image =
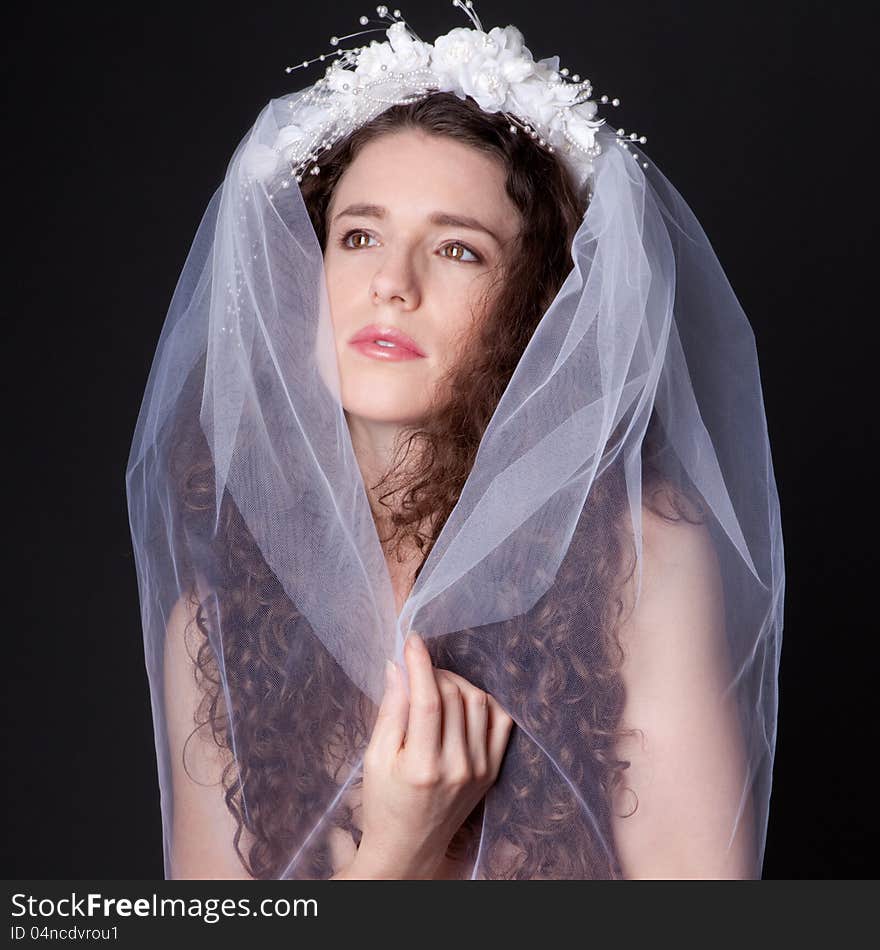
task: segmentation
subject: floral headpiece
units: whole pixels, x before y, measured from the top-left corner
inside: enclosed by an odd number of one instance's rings
[[[279,181],[282,188],[302,181],[304,173],[320,174],[319,156],[336,142],[392,105],[415,102],[436,91],[452,91],[461,98],[470,95],[485,112],[504,114],[512,133],[522,130],[550,152],[558,152],[579,188],[593,173],[593,159],[603,151],[595,133],[605,124],[605,118],[596,120],[597,103],[590,100],[592,84],[558,65],[558,56],[535,62],[518,29],[512,25],[484,32],[471,0],[453,0],[468,16],[476,29],[458,27],[436,38],[433,44],[422,42],[396,8],[390,16],[385,5],[376,6],[378,17],[393,21],[387,29],[383,25],[341,37],[332,36],[329,43],[336,48],[342,40],[383,29],[388,41],[325,53],[287,69],[288,73],[334,55],[339,56],[307,92],[289,101],[291,122],[281,126],[274,144],[252,144],[244,157],[247,174],[265,180],[276,177],[283,161],[291,170]],[[617,129],[616,142],[629,151],[630,142],[646,143],[646,136]],[[366,15],[358,20],[364,26],[371,22]],[[606,104],[610,97],[602,95],[599,101]],[[610,104],[617,107],[620,100],[614,97]]]

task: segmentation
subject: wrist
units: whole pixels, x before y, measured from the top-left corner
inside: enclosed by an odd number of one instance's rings
[[[380,848],[365,847],[365,842],[362,840],[353,860],[346,870],[346,874],[349,879],[376,880],[409,880],[432,879],[442,860],[442,856],[408,856],[404,859],[387,854]]]

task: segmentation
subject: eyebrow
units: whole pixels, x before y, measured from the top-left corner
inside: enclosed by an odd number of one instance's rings
[[[431,224],[442,226],[457,227],[485,232],[501,246],[502,242],[497,235],[477,219],[469,216],[440,211],[435,211],[427,218]],[[335,215],[333,219],[334,224],[341,216],[355,216],[372,217],[383,219],[387,214],[387,209],[379,205],[368,203],[356,203],[350,205]]]

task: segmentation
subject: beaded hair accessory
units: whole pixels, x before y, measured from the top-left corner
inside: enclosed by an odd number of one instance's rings
[[[386,32],[387,42],[372,41],[369,46],[336,49],[286,69],[287,73],[338,56],[309,90],[287,102],[291,121],[281,126],[274,143],[251,143],[243,159],[247,175],[266,181],[276,178],[283,162],[290,170],[281,176],[280,188],[301,182],[305,173],[320,174],[320,153],[391,106],[414,102],[438,91],[452,91],[461,98],[470,95],[485,112],[504,114],[512,134],[521,130],[550,152],[558,152],[579,188],[593,173],[593,159],[603,151],[595,133],[607,120],[595,118],[597,103],[591,100],[592,83],[558,66],[558,56],[535,61],[519,30],[512,25],[484,32],[471,0],[451,0],[468,15],[475,28],[457,27],[436,38],[433,44],[423,42],[396,8],[391,15],[385,5],[376,6],[378,18],[392,21],[390,28],[382,25],[341,37],[330,36],[330,46],[338,47],[340,41],[380,30]],[[632,142],[646,143],[646,137],[618,128],[615,141],[628,151]],[[372,21],[365,15],[358,19],[363,27]],[[609,103],[609,97],[603,94],[598,102]],[[621,100],[613,98],[610,105],[617,107]]]

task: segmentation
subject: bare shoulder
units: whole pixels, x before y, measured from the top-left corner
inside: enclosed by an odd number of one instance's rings
[[[657,494],[652,500],[652,506],[642,505],[643,538],[651,550],[653,557],[661,562],[676,563],[683,560],[690,561],[696,560],[705,555],[714,555],[714,545],[705,518],[695,504],[679,493],[674,496],[666,492]]]
[[[641,591],[637,586],[639,572],[635,569],[622,584],[622,598],[625,605],[624,620],[619,629],[622,640],[632,642],[645,629],[664,630],[667,637],[687,637],[693,626],[672,622],[673,618],[700,617],[718,635],[722,621],[718,612],[723,602],[723,588],[717,549],[709,528],[693,504],[678,495],[678,507],[672,504],[669,495],[659,495],[653,508],[643,503],[641,510]],[[632,527],[628,538],[632,541]]]
[[[726,641],[723,586],[715,544],[705,523],[685,519],[671,520],[665,516],[672,513],[661,508],[661,514],[644,505],[641,512],[641,588],[637,569],[631,572],[621,587],[623,609],[615,632],[624,656],[620,672],[626,690],[626,715],[634,726],[640,727],[649,720],[656,731],[663,724],[700,711],[697,704],[725,688],[729,674]],[[693,708],[687,712],[681,705],[690,701]]]
[[[625,698],[620,728],[639,732],[618,742],[617,755],[629,764],[615,802],[614,832],[622,866],[628,877],[751,877],[756,874],[750,797],[742,795],[749,785],[748,769],[734,693],[729,689],[734,679],[725,630],[724,590],[715,543],[706,524],[682,519],[674,522],[644,507],[642,511],[642,587],[636,601],[636,572],[625,582],[625,609],[617,633],[625,657],[620,670]]]

